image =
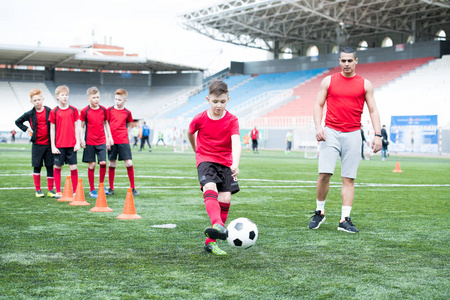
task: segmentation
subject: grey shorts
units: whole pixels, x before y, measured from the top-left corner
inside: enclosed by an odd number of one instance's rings
[[[360,130],[349,132],[340,132],[325,126],[326,141],[320,143],[319,162],[318,169],[319,173],[325,173],[334,174],[336,163],[339,156],[341,157],[341,177],[356,179],[356,177],[359,164],[361,157],[361,147],[362,139]]]

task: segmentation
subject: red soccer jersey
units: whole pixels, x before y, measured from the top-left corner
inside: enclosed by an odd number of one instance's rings
[[[80,120],[85,122],[85,129],[86,127],[85,134],[86,144],[95,146],[97,145],[101,145],[106,143],[106,139],[104,129],[104,121],[107,121],[107,113],[106,108],[100,105],[98,109],[92,109],[89,105],[83,109],[80,113]]]
[[[70,148],[76,145],[75,127],[75,123],[79,118],[79,114],[78,110],[74,106],[70,106],[66,109],[62,109],[58,106],[51,110],[49,117],[49,121],[53,124],[55,124],[55,146],[58,148]]]
[[[117,109],[113,106],[108,108],[108,119],[110,126],[111,134],[115,145],[116,144],[129,144],[127,124],[133,122],[132,113],[126,108],[122,109]]]
[[[195,116],[191,122],[189,128],[190,133],[194,135],[197,131],[196,148],[196,158],[197,166],[203,162],[212,162],[217,163],[229,167],[233,164],[232,155],[232,148],[231,135],[239,135],[239,125],[237,117],[226,111],[225,116],[218,120],[212,120],[208,115],[207,110]]]
[[[256,129],[253,129],[251,132],[251,139],[255,140],[258,139],[259,133],[260,132]]]
[[[325,121],[325,126],[341,132],[348,132],[360,130],[361,124],[361,116],[363,112],[365,97],[364,78],[358,75],[350,78],[345,77],[340,73],[336,73],[331,76],[330,85],[328,89],[327,97],[326,101],[327,109]]]
[[[36,111],[37,122],[36,127],[36,144],[43,145],[49,145],[50,143],[48,132],[46,114],[46,110],[44,109],[43,111],[39,112]]]

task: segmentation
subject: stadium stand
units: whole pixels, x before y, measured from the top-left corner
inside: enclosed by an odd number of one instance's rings
[[[208,95],[208,88],[205,89],[194,95],[189,98],[185,103],[166,114],[165,118],[190,117],[192,117],[196,114],[204,109],[207,105],[206,98]],[[252,77],[248,75],[240,75],[236,76],[231,76],[223,80],[228,84],[229,91],[231,91],[251,80],[252,80]]]
[[[128,100],[125,106],[130,110],[131,110],[135,119],[150,119],[157,113],[159,108],[170,102],[175,101],[178,97],[191,89],[191,87],[181,86],[174,86],[162,87],[156,86],[151,88],[147,87],[134,86],[132,87],[126,87],[128,94]],[[67,84],[70,90],[70,96],[69,103],[81,110],[83,108],[88,105],[86,90],[93,85],[79,84]],[[114,92],[120,87],[116,86],[108,86],[98,86],[101,94],[101,105],[108,107],[114,105]],[[52,82],[46,82],[50,89],[54,91],[57,85]]]
[[[336,72],[340,72],[340,67],[337,67],[324,74],[295,88],[293,94],[296,99],[261,117],[267,120],[258,120],[259,124],[275,125],[276,123],[285,122],[281,120],[287,117],[294,118],[303,117],[311,117],[314,105],[321,81],[327,76]],[[362,64],[358,64],[356,73],[370,80],[373,84],[375,89],[379,88],[417,68],[428,62],[434,58],[429,57],[427,58],[422,58],[405,60],[382,62]]]
[[[383,124],[390,124],[391,115],[438,115],[438,121],[441,126],[450,125],[450,94],[448,90],[450,86],[450,55],[445,55],[422,66],[375,91],[375,95]]]
[[[224,80],[229,84],[230,95],[231,99],[226,108],[240,117],[246,117],[249,113],[257,107],[267,107],[269,103],[280,105],[280,101],[291,97],[291,94],[283,94],[287,90],[289,90],[300,83],[310,79],[328,70],[326,69],[316,69],[312,70],[300,71],[282,73],[260,74],[261,75],[251,77],[247,76],[231,76]],[[190,98],[187,104],[166,116],[166,118],[174,118],[178,117],[191,118],[196,114],[207,108],[207,103],[204,98],[209,94],[206,88],[198,94]],[[277,97],[283,93],[282,99]]]
[[[12,130],[15,127],[14,122],[17,118],[21,116],[25,110],[26,107],[22,106],[21,102],[19,102],[11,87],[9,82],[1,81],[0,84],[0,99],[6,103],[7,109],[0,110],[0,126],[1,130],[8,131]]]
[[[45,83],[25,82],[11,81],[10,84],[11,88],[15,94],[16,98],[21,104],[25,111],[30,110],[32,107],[29,94],[31,90],[36,88],[41,90],[43,94],[44,99],[44,105],[52,108],[57,105],[56,99],[51,91],[50,91]]]

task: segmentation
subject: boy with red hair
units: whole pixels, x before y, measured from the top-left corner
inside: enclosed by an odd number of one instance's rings
[[[77,160],[77,152],[80,147],[79,137],[80,133],[78,122],[79,118],[79,113],[76,108],[68,104],[69,94],[69,88],[63,85],[56,88],[55,93],[56,99],[59,101],[58,106],[51,110],[49,117],[50,124],[50,132],[52,153],[54,154],[54,175],[56,190],[56,198],[58,199],[62,197],[61,186],[61,171],[62,167],[65,163],[69,165],[73,190],[74,194],[76,191],[78,181]]]
[[[33,178],[36,191],[35,194],[37,198],[41,198],[45,196],[41,189],[40,182],[40,173],[44,160],[47,171],[47,175],[48,197],[54,197],[57,195],[53,190],[54,181],[53,174],[53,168],[54,158],[51,150],[50,141],[50,125],[48,119],[51,109],[48,107],[43,105],[44,98],[41,90],[37,89],[30,90],[30,102],[33,104],[34,108],[24,114],[15,121],[15,124],[24,132],[28,131],[31,135],[32,149],[32,156]],[[23,124],[27,121],[29,122],[30,128]]]
[[[222,81],[214,81],[209,88],[209,95],[206,99],[210,105],[210,108],[194,117],[189,127],[188,137],[196,156],[199,181],[202,189],[205,206],[211,222],[211,227],[205,230],[206,239],[204,247],[204,251],[219,255],[227,254],[217,246],[216,239],[226,240],[228,232],[225,225],[231,202],[231,195],[239,191],[237,176],[239,172],[239,164],[241,152],[241,145],[239,133],[239,125],[237,117],[226,111],[226,106],[229,100],[228,85]]]
[[[115,170],[117,162],[117,158],[124,161],[132,190],[133,196],[138,196],[139,194],[135,187],[134,174],[134,170],[132,160],[131,148],[129,143],[128,132],[133,122],[132,113],[124,107],[127,100],[127,91],[123,89],[119,89],[115,91],[115,105],[108,108],[108,120],[112,138],[111,143],[111,150],[108,151],[109,167],[109,181],[110,187],[108,191],[108,195],[114,195],[114,184]]]

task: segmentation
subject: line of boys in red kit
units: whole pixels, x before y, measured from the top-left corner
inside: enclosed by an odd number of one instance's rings
[[[94,183],[94,175],[96,159],[100,166],[100,178],[99,183],[103,183],[106,173],[106,150],[108,150],[109,166],[109,187],[107,194],[114,195],[114,178],[117,159],[124,160],[132,190],[135,196],[139,195],[134,182],[134,171],[128,137],[128,128],[133,121],[132,114],[125,106],[127,99],[127,93],[123,88],[115,91],[115,105],[107,109],[100,105],[100,92],[96,87],[92,87],[87,90],[87,98],[90,104],[82,110],[80,115],[77,109],[69,104],[69,88],[65,86],[58,86],[55,91],[55,96],[59,104],[53,109],[43,105],[44,98],[41,90],[37,89],[30,91],[30,101],[34,107],[16,120],[16,125],[23,131],[29,131],[32,135],[32,156],[33,178],[37,198],[45,197],[40,185],[40,172],[44,162],[47,170],[48,197],[61,198],[61,169],[64,164],[69,164],[73,193],[75,193],[78,184],[77,153],[81,145],[84,149],[82,161],[88,163],[88,176],[90,188],[90,196],[96,198],[97,194]],[[81,119],[81,129],[77,121]],[[30,128],[23,124],[29,122]],[[54,185],[56,192],[52,189]]]

